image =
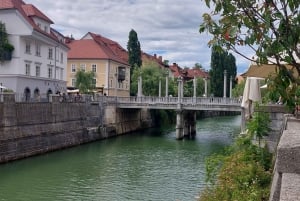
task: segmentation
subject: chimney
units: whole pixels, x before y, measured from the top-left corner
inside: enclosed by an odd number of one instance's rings
[[[154,54],[155,59],[158,57],[156,56],[158,55]]]
[[[177,64],[175,63],[173,63],[173,66],[177,67]]]

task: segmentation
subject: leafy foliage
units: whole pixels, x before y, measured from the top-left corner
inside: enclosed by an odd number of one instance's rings
[[[212,48],[211,63],[211,69],[209,73],[211,78],[211,92],[215,95],[213,96],[222,97],[223,95],[224,75],[224,70],[228,71],[227,72],[227,90],[226,88],[228,98],[230,91],[229,87],[230,87],[230,77],[231,75],[233,79],[234,78],[236,77],[236,72],[237,68],[236,67],[235,58],[232,54],[228,54],[227,52],[223,50],[218,48],[217,46],[213,46]],[[235,85],[235,80],[233,83],[233,88]]]
[[[212,13],[205,13],[203,16],[203,22],[200,26],[199,33],[210,32],[213,36],[208,45],[215,46],[219,49],[224,48],[233,51],[247,59],[258,64],[273,64],[278,66],[278,76],[274,80],[276,89],[285,101],[289,107],[295,106],[294,94],[294,90],[300,83],[299,74],[300,76],[300,63],[296,61],[300,58],[300,50],[299,46],[300,38],[300,15],[299,11],[300,1],[290,0],[265,0],[261,1],[247,0],[238,0],[234,1],[230,0],[205,0],[206,5],[212,8]],[[239,46],[248,46],[247,54],[240,49]],[[282,65],[284,63],[292,65],[292,71],[287,69],[287,65]],[[293,89],[289,89],[290,83],[297,86],[292,86]],[[248,56],[251,49],[253,54]],[[251,56],[256,55],[256,58]],[[297,73],[292,73],[293,70]]]
[[[236,85],[235,86],[232,91],[232,93],[233,97],[237,97],[236,98],[243,96],[243,92],[245,87],[245,81],[242,81],[242,82]]]
[[[92,91],[95,87],[95,83],[93,83],[93,81],[95,76],[94,72],[90,71],[91,72],[86,72],[82,70],[77,71],[77,72],[75,76],[76,80],[75,84],[76,88],[78,88],[79,89],[81,93],[87,93]]]
[[[133,73],[133,71],[136,68],[140,68],[142,64],[141,54],[141,50],[140,43],[138,39],[138,36],[135,30],[132,29],[129,33],[129,39],[127,44],[128,56],[128,63],[129,63],[131,67],[130,72],[131,77]],[[132,79],[131,80],[132,82]]]
[[[221,201],[225,200],[246,201],[268,200],[271,178],[271,173],[272,155],[264,148],[262,148],[251,143],[252,135],[245,135],[238,138],[234,144],[222,155],[214,155],[208,158],[206,163],[207,171],[207,180],[211,182],[211,185],[202,192],[200,197],[200,201]]]
[[[263,112],[255,112],[249,122],[247,126],[249,134],[253,137],[257,137],[259,140],[259,144],[260,146],[260,142],[263,137],[268,135],[268,133],[270,130],[269,124],[270,122],[269,113]]]
[[[8,38],[8,33],[7,35],[5,24],[0,21],[0,60],[3,61],[5,56],[5,52],[9,52],[10,53],[14,50],[14,46],[9,43]]]

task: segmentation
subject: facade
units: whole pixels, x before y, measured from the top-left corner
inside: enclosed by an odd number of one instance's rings
[[[69,39],[67,43],[70,49],[68,53],[67,82],[67,86],[74,89],[76,80],[75,75],[78,70],[91,71],[95,72],[95,78],[94,80],[96,93],[98,93],[109,96],[129,96],[130,88],[130,67],[128,63],[128,55],[125,49],[124,49],[116,42],[102,36],[98,34],[91,33],[89,32],[79,40]]]
[[[9,42],[14,46],[14,49],[11,60],[0,62],[0,83],[7,88],[21,95],[22,99],[29,100],[36,98],[44,97],[48,94],[59,92],[64,92],[66,89],[66,77],[67,55],[68,48],[64,43],[64,37],[58,32],[51,28],[52,21],[33,5],[27,4],[20,0],[1,0],[0,5],[0,21],[5,24]]]

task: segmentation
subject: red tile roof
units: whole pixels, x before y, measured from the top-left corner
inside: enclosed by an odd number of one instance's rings
[[[116,42],[102,36],[101,35],[89,32],[88,35],[90,35],[92,39],[87,39],[73,40],[72,39],[68,45],[70,49],[68,53],[68,59],[107,59],[119,62],[128,65],[128,55],[127,51],[123,48]]]
[[[203,69],[197,68],[190,69],[188,68],[183,69],[175,63],[172,63],[174,64],[169,66],[169,67],[172,72],[172,73],[174,76],[175,77],[181,77],[185,80],[189,80],[195,78],[193,77],[202,78],[208,78],[209,76],[208,72],[204,71]]]
[[[154,56],[151,55],[144,52],[142,52],[142,61],[152,61],[158,64],[160,67],[160,68],[164,69],[162,68],[166,68],[169,66],[167,65],[162,61],[162,57],[160,55],[158,58],[156,54],[154,54]]]
[[[24,11],[28,17],[32,17],[31,16],[40,18],[50,23],[50,24],[54,24],[52,20],[50,19],[45,15],[38,9],[33,5],[31,4],[24,4],[26,5],[22,5],[22,7]]]
[[[33,5],[24,3],[24,1],[20,0],[0,0],[0,10],[8,10],[13,9],[17,10],[32,27],[35,31],[37,31],[58,42],[60,42],[57,37],[56,38],[53,34],[49,33],[46,32],[35,24],[33,17],[37,17],[42,19],[50,23],[51,24],[53,24],[53,21],[49,19],[49,18]]]

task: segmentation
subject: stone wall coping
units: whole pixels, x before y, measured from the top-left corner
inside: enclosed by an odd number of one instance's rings
[[[300,174],[286,173],[282,175],[282,180],[280,197],[280,201],[295,201],[300,200],[300,190],[299,192],[300,186]]]

